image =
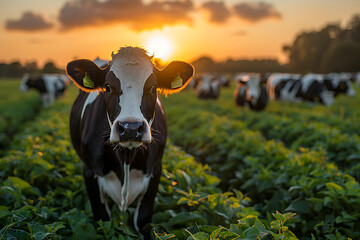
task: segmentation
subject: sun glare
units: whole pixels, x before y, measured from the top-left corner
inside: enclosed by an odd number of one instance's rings
[[[162,60],[167,60],[172,52],[173,48],[173,46],[169,39],[164,36],[160,35],[156,35],[148,40],[146,44],[146,50],[150,53],[148,54],[154,55],[155,58],[159,58]]]

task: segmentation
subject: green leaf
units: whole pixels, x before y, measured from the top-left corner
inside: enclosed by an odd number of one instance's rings
[[[298,240],[298,239],[295,235],[295,234],[288,230],[285,230],[283,239],[281,240]]]
[[[207,220],[205,218],[198,214],[190,212],[182,212],[177,215],[169,220],[169,222],[170,226],[179,225],[191,225],[195,223],[200,224],[198,225],[206,224],[207,222]]]
[[[31,224],[33,234],[32,237],[36,240],[42,240],[47,237],[47,236],[51,234],[51,233],[47,231],[48,230],[44,227],[46,226],[44,226],[39,223],[34,223],[36,224]]]
[[[341,186],[335,183],[331,182],[327,183],[326,182],[326,186],[331,192],[339,194],[343,194],[344,192],[344,188]]]
[[[194,234],[193,234],[186,239],[188,240],[208,240],[209,238],[209,234],[204,232],[198,232]]]
[[[79,224],[75,227],[74,232],[75,236],[79,239],[81,240],[83,239],[85,240],[90,239],[94,239],[96,236],[96,231],[93,225],[89,223],[85,223],[83,224]]]
[[[11,182],[13,186],[19,187],[22,190],[29,188],[31,188],[31,185],[27,182],[20,178],[16,177],[8,177],[7,181]]]
[[[293,202],[289,205],[285,211],[289,212],[289,211],[303,214],[306,213],[311,213],[310,208],[308,204],[305,200],[300,200]]]
[[[217,229],[212,232],[210,236],[210,240],[216,240],[221,232],[223,228],[224,227],[221,227]]]
[[[0,206],[0,219],[5,216],[6,216],[10,214],[10,211],[8,211],[9,207],[4,206]]]

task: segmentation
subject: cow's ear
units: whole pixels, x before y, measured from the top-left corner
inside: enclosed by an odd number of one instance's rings
[[[155,72],[157,79],[158,85],[158,89],[161,94],[167,95],[175,93],[180,91],[185,88],[192,78],[194,74],[194,67],[190,64],[180,61],[172,61],[166,68],[161,71],[155,68]]]
[[[82,59],[69,62],[66,69],[68,75],[76,86],[85,92],[89,92],[97,90],[102,90],[105,80],[105,76],[107,72],[108,68],[107,67],[103,69],[98,67],[95,63],[89,60]]]

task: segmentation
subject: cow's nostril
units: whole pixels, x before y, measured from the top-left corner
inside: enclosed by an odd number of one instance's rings
[[[144,130],[144,124],[142,123],[138,128],[137,132],[138,134],[142,134]]]
[[[118,123],[116,127],[116,129],[118,133],[121,137],[122,134],[123,136],[125,132],[125,129],[121,123]]]

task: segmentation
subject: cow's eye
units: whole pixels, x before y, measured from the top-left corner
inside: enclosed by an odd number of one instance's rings
[[[152,86],[150,90],[151,93],[156,93],[157,88],[155,87],[157,86]]]
[[[110,92],[111,90],[111,88],[109,84],[106,84],[105,87],[106,92]]]

